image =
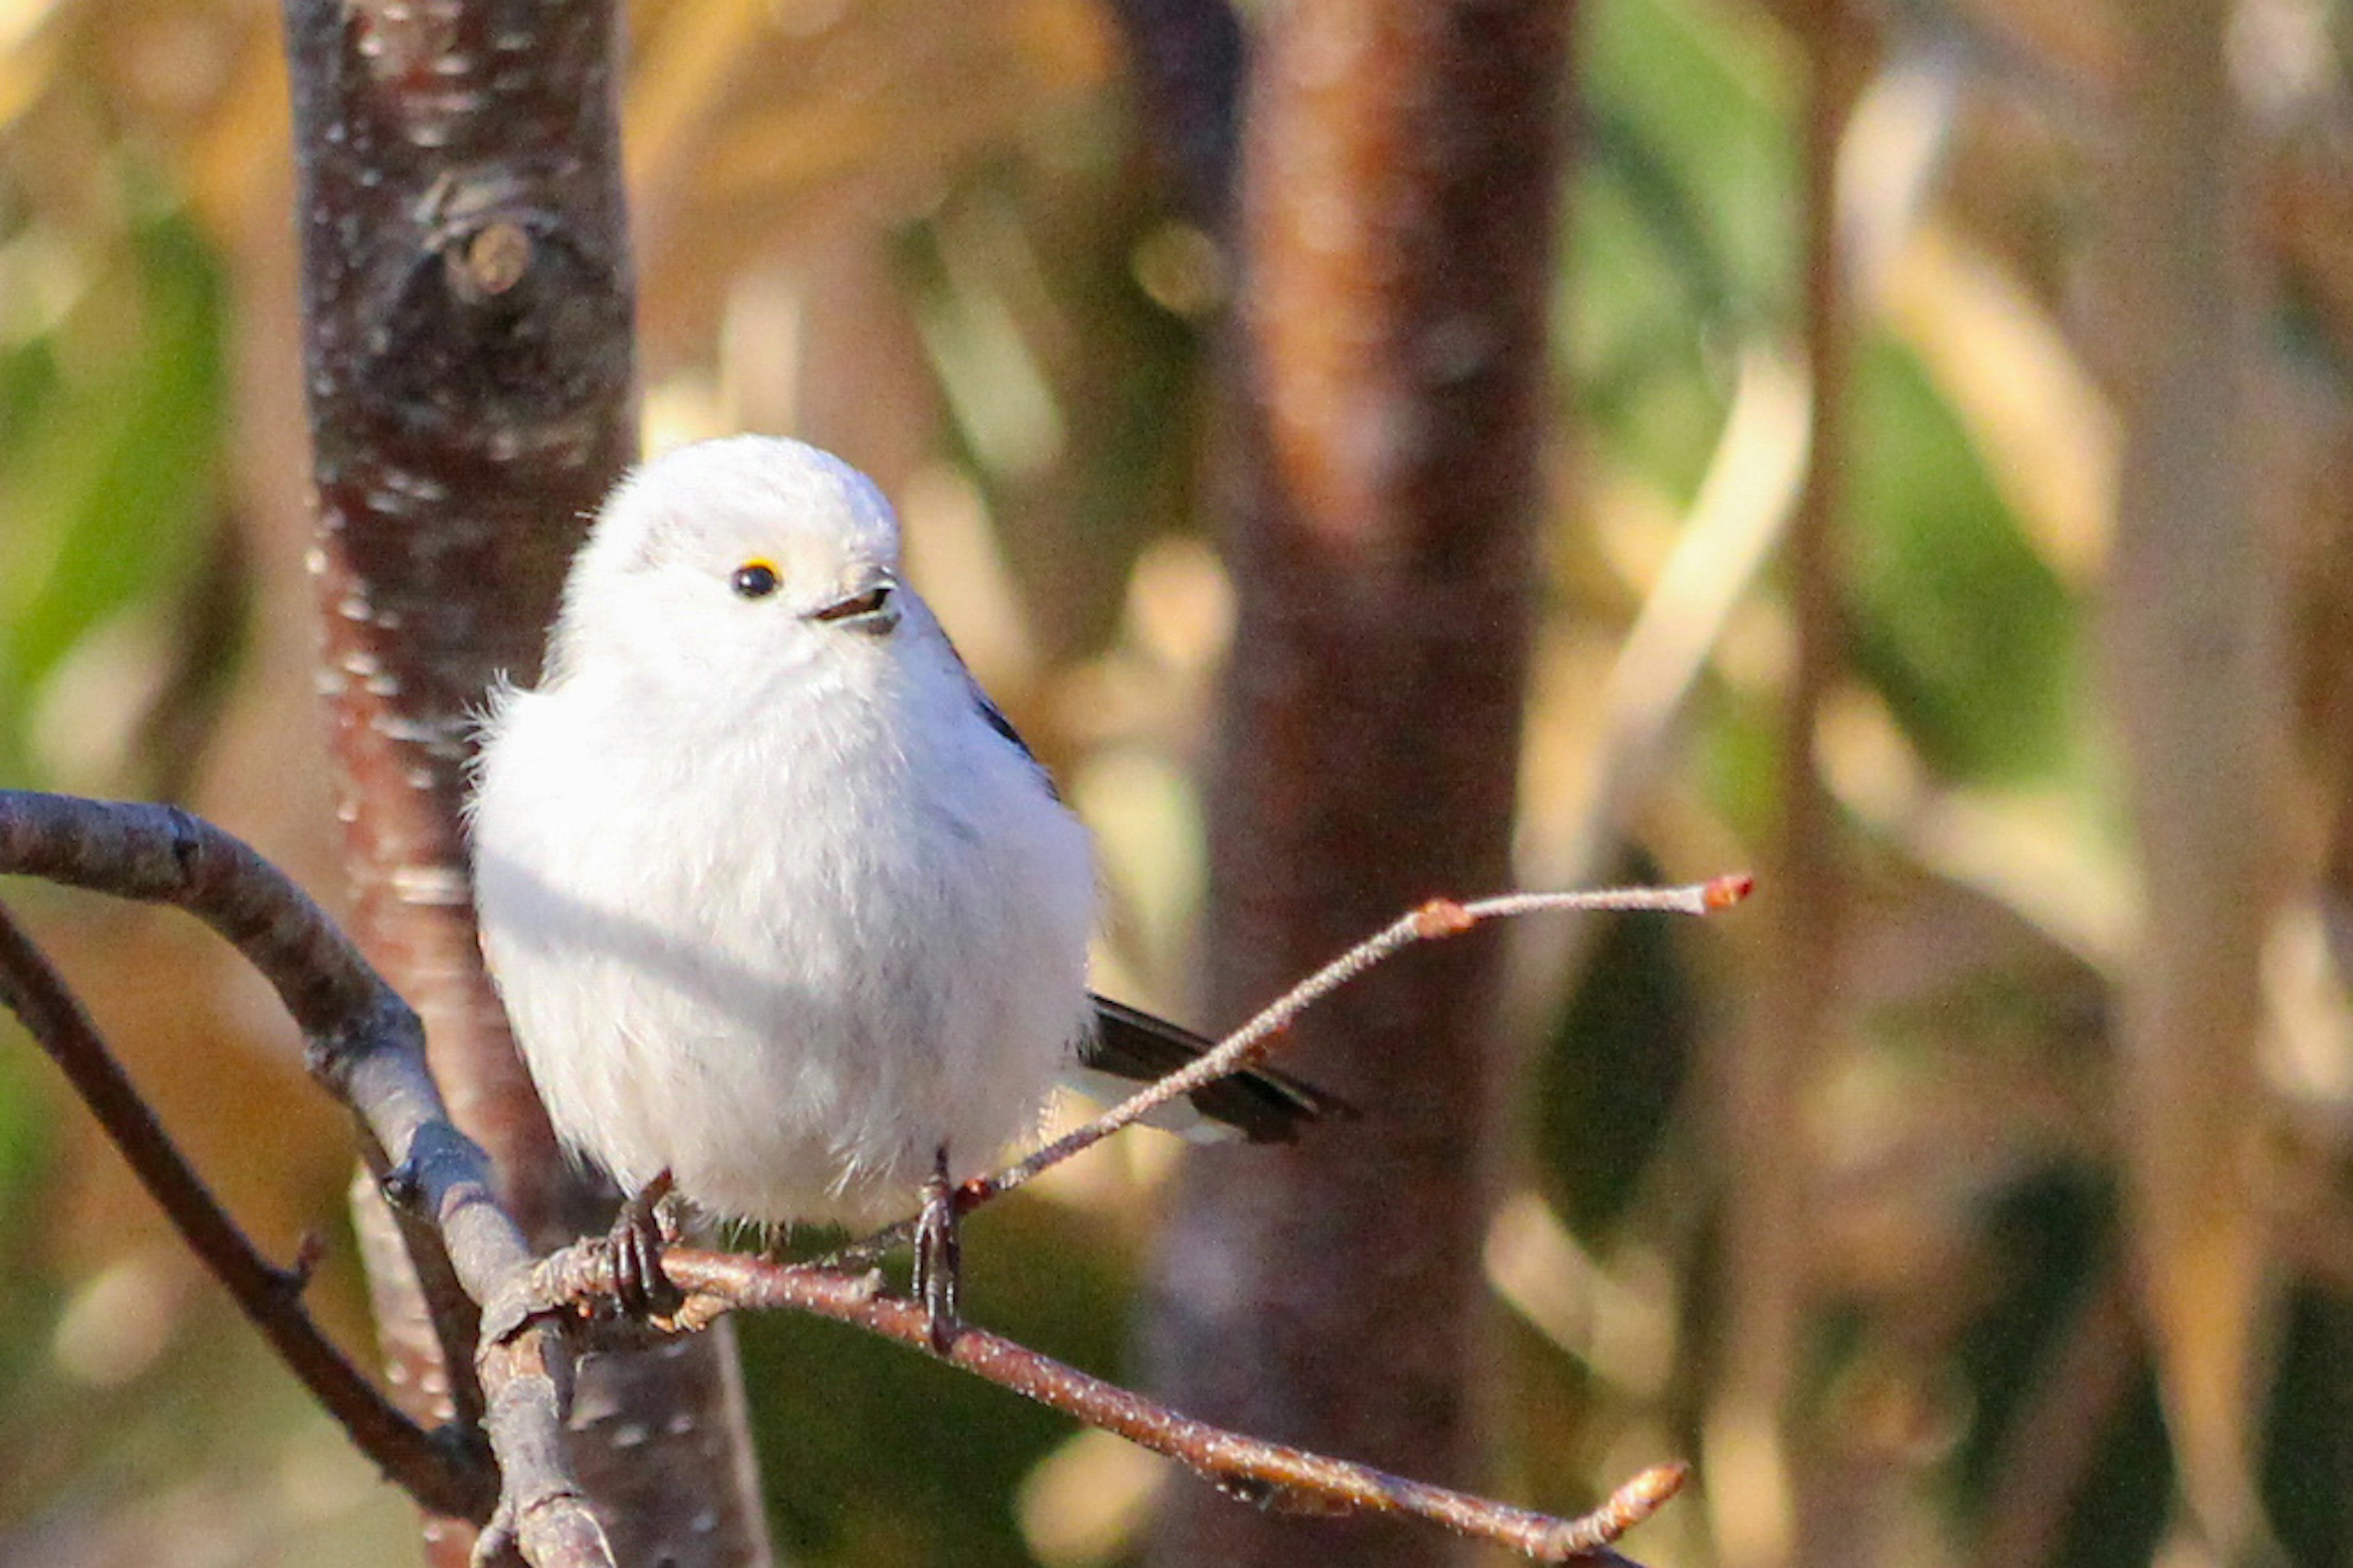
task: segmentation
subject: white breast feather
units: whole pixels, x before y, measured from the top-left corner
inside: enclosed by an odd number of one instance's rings
[[[530,1068],[560,1135],[632,1190],[669,1168],[684,1194],[712,1214],[768,1223],[822,1218],[865,1224],[908,1211],[942,1142],[961,1176],[984,1168],[1008,1140],[1028,1132],[1086,1021],[1085,955],[1093,884],[1084,828],[1048,794],[1033,765],[978,718],[958,668],[916,658],[886,670],[897,686],[823,681],[746,712],[714,692],[708,709],[669,701],[650,723],[642,694],[571,686],[507,699],[486,750],[474,811],[482,936]]]

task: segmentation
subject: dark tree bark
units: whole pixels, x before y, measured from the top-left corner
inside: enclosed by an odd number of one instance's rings
[[[604,1200],[561,1161],[478,960],[459,814],[470,721],[494,678],[531,678],[581,517],[596,506],[633,452],[631,284],[618,163],[614,73],[618,7],[594,0],[287,0],[319,539],[314,563],[324,635],[322,683],[337,760],[354,936],[427,1024],[432,1065],[458,1121],[496,1160],[513,1214],[542,1246],[602,1223]],[[713,1335],[656,1357],[603,1357],[584,1374],[575,1410],[578,1467],[624,1563],[744,1563],[766,1559],[729,1338]],[[413,1279],[377,1270],[378,1306],[396,1385],[429,1415],[465,1405],[472,1370],[426,1332]],[[466,1531],[438,1528],[435,1561],[463,1563]]]
[[[1209,1020],[1227,1025],[1421,897],[1504,884],[1532,616],[1548,288],[1556,227],[1571,6],[1550,0],[1300,0],[1255,40],[1244,140],[1238,495],[1229,547],[1240,616],[1211,790]],[[1381,968],[1303,1019],[1282,1059],[1358,1102],[1366,1117],[1284,1150],[1196,1156],[1163,1245],[1150,1348],[1158,1381],[1176,1404],[1210,1418],[1454,1483],[1481,1468],[1476,1375],[1485,1340],[1478,1259],[1488,1185],[1497,945],[1476,936]],[[1380,1525],[1273,1521],[1213,1498],[1179,1493],[1163,1522],[1154,1554],[1163,1563],[1428,1563],[1454,1548]]]
[[[1151,129],[1146,140],[1170,177],[1177,206],[1195,220],[1221,234],[1229,220],[1236,162],[1240,94],[1244,78],[1245,38],[1239,17],[1226,0],[1111,0],[1110,9],[1124,40],[1140,112]]]

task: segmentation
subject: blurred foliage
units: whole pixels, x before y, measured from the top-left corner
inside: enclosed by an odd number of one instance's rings
[[[0,765],[12,779],[40,780],[58,771],[34,746],[34,703],[104,631],[165,607],[202,552],[227,415],[218,262],[183,213],[144,210],[157,198],[123,192],[118,227],[97,237],[102,247],[55,321],[6,348],[0,361],[0,512],[9,520],[0,565]],[[37,291],[37,269],[79,260],[48,251],[73,242],[29,223],[5,244],[16,288]],[[149,183],[119,176],[115,183],[134,187]]]
[[[1639,1201],[1641,1183],[1672,1123],[1672,1111],[1686,1088],[1699,1029],[1695,980],[1680,946],[1690,934],[1666,921],[1611,916],[1590,959],[1589,978],[1561,1016],[1535,1068],[1534,1144],[1537,1159],[1556,1184],[1562,1217],[1586,1246],[1606,1248],[1613,1226]],[[1657,880],[1656,867],[1636,862],[1622,881]]]
[[[957,1373],[831,1323],[778,1314],[744,1327],[745,1363],[759,1447],[770,1481],[769,1502],[787,1550],[797,1561],[956,1563],[987,1568],[1029,1563],[1014,1510],[1023,1479],[1069,1431],[1060,1418]],[[1022,1201],[977,1215],[968,1236],[967,1310],[992,1327],[1102,1375],[1119,1375],[1128,1269],[1117,1248],[1071,1245],[1091,1228],[1069,1212]]]
[[[2353,1555],[2353,1521],[2346,1504],[2348,1481],[2353,1481],[2353,1431],[2343,1416],[2353,1405],[2353,1365],[2342,1352],[2353,1333],[2353,1305],[2344,1294],[2306,1282],[2291,1290],[2282,1333],[2283,1342],[2266,1428],[2268,1440],[2264,1477],[2266,1502],[2284,1543],[2298,1563],[2343,1563]]]
[[[1858,515],[1873,521],[1860,535],[1853,567],[1853,654],[1859,672],[1875,685],[1926,763],[1943,776],[1968,782],[2044,783],[2055,777],[2076,734],[2074,637],[2079,616],[2049,563],[2036,555],[1996,490],[1955,411],[1943,399],[1917,358],[1894,343],[1876,340],[1858,365],[1852,391],[1857,405],[1852,500]]]
[[[1020,521],[998,535],[1008,569],[1025,588],[1023,612],[1057,663],[1102,648],[1115,634],[1123,587],[1143,545],[1190,517],[1201,353],[1193,323],[1153,298],[1152,248],[1183,241],[1125,129],[1099,113],[1058,121],[1050,146],[1029,157],[1009,154],[984,162],[930,213],[899,229],[896,267],[946,407],[945,455],[976,479],[990,516]]]
[[[1850,655],[1823,764],[1854,837],[1857,917],[1818,975],[1837,1005],[1787,1153],[1808,1178],[1805,1464],[1843,1552],[1865,1560],[1962,1561],[2019,1541],[2073,1568],[2147,1563],[2168,1531],[2172,1460],[2138,1329],[2097,1316],[2130,1256],[2106,1021],[2112,907],[2129,907],[2092,661],[2099,543],[2068,524],[2114,465],[2103,320],[2078,299],[2105,79],[2105,13],[2024,0],[1920,0],[1878,14],[1883,144],[1934,147],[1903,180],[1858,186],[1860,342],[1843,399]],[[1215,474],[1208,353],[1231,258],[1171,214],[1094,5],[644,0],[627,93],[643,248],[649,427],[662,440],[748,425],[805,430],[875,469],[901,499],[925,584],[981,672],[1098,820],[1120,905],[1104,967],[1131,991],[1173,986],[1196,878],[1121,876],[1198,842],[1187,766],[1225,637],[1223,583],[1195,540]],[[301,665],[301,443],[275,16],[255,0],[0,0],[0,784],[178,794],[321,879],[324,829],[284,826],[287,774],[315,765]],[[1530,717],[1600,772],[1611,655],[1707,498],[1768,483],[1728,454],[1748,355],[1791,353],[1799,289],[1797,123],[1809,66],[1779,8],[1746,0],[1585,0],[1577,163],[1556,300],[1563,494],[1549,522],[1559,696]],[[0,1563],[406,1561],[404,1510],[358,1471],[172,1249],[13,1032],[0,1060]],[[1619,920],[1534,1005],[1525,1158],[1489,1232],[1512,1482],[1535,1503],[1578,1507],[1634,1465],[1696,1450],[1714,1389],[1715,1226],[1706,1056],[1736,1030],[1753,958],[1733,921],[1695,931]],[[775,1320],[747,1331],[748,1374],[780,1536],[812,1564],[1122,1561],[1148,1487],[1018,1400],[822,1323]],[[288,1116],[284,1029],[238,975],[63,900],[36,913],[159,1100],[276,1248],[306,1226],[333,1231],[342,1127]],[[1747,591],[1711,647],[1663,766],[1603,836],[1673,875],[1723,869],[1770,837],[1788,621],[1771,585]],[[1117,1369],[1132,1253],[1167,1152],[1148,1143],[975,1229],[976,1314],[1092,1369]],[[2347,1269],[2291,1261],[2262,1479],[2282,1543],[2312,1568],[2353,1554]],[[2353,242],[2301,206],[2273,268],[2311,427],[2346,428],[2335,273]],[[2247,0],[2251,81],[2279,27],[2303,39],[2301,110],[2265,110],[2264,135],[2326,160],[2347,114],[2342,5]],[[2343,1188],[2345,1046],[2328,1032],[2298,1128],[2324,1190]],[[1636,1547],[1659,1563],[1715,1562],[1707,1475]],[[1066,1465],[1065,1529],[1018,1501]],[[1538,791],[1528,822],[1556,829],[1588,804]],[[231,1093],[200,1068],[253,1046]],[[235,683],[225,709],[191,702],[206,681]]]
[[[1609,441],[1613,456],[1680,500],[1690,499],[1723,418],[1730,351],[1750,331],[1788,323],[1797,276],[1790,60],[1768,30],[1737,11],[1715,12],[1670,0],[1620,0],[1586,7],[1581,36],[1581,163],[1567,208],[1567,252],[1556,319],[1569,397]]]

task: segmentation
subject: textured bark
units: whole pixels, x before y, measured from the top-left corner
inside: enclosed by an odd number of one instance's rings
[[[492,1153],[514,1214],[542,1245],[601,1222],[601,1200],[560,1159],[478,961],[459,815],[471,713],[499,674],[530,677],[579,527],[633,452],[631,285],[619,176],[615,99],[616,6],[559,0],[287,0],[319,539],[313,563],[324,631],[322,683],[337,763],[354,933],[369,957],[425,1018],[434,1069],[459,1124]],[[623,1561],[736,1564],[766,1557],[728,1340],[715,1337],[659,1359],[605,1357],[583,1379],[576,1404],[579,1468]],[[408,1281],[375,1275],[395,1386],[437,1415],[449,1386]],[[436,1561],[464,1561],[463,1531],[434,1528]]]
[[[1212,783],[1208,1016],[1226,1025],[1423,896],[1505,883],[1532,601],[1547,292],[1559,182],[1569,5],[1461,0],[1309,0],[1279,10],[1256,43],[1244,140],[1238,495],[1229,546],[1240,617]],[[1481,1468],[1475,1375],[1485,1345],[1478,1256],[1486,1204],[1496,944],[1476,936],[1384,966],[1306,1016],[1282,1059],[1366,1107],[1364,1121],[1312,1134],[1294,1149],[1202,1152],[1187,1172],[1160,1258],[1150,1349],[1158,1383],[1178,1405],[1215,1420],[1450,1483]],[[1154,1548],[1160,1563],[1423,1563],[1457,1549],[1379,1524],[1290,1521],[1186,1492],[1173,1498]]]

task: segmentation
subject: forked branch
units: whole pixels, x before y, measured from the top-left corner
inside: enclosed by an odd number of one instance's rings
[[[427,1223],[402,1229],[438,1241],[448,1253],[425,1277],[454,1275],[472,1301],[432,1303],[438,1312],[471,1321],[473,1307],[527,1277],[533,1259],[520,1232],[498,1205],[487,1157],[452,1124],[427,1068],[419,1021],[312,900],[243,842],[176,808],[0,791],[0,873],[26,874],[129,899],[180,906],[221,933],[269,980],[304,1033],[312,1073],[361,1119],[363,1152],[406,1208]],[[360,1447],[423,1507],[490,1526],[486,1541],[512,1535],[539,1568],[592,1568],[613,1561],[564,1458],[562,1391],[570,1384],[571,1345],[559,1324],[525,1323],[477,1359],[486,1412],[481,1429],[427,1435],[385,1407],[353,1415],[366,1402],[343,1389],[334,1408]],[[309,1340],[297,1373],[322,1376],[323,1342],[280,1275],[242,1241],[182,1157],[154,1152],[163,1133],[118,1070],[68,1068],[117,1142],[146,1151],[132,1160],[174,1218],[208,1234],[200,1255],[275,1344]],[[74,1038],[75,1024],[88,1021],[27,944],[12,944],[6,999],[53,1053],[89,1061],[95,1038]],[[496,1481],[476,1456],[484,1439],[501,1467]]]
[[[271,1264],[226,1211],[169,1137],[102,1039],[87,1013],[10,914],[0,909],[0,997],[67,1077],[123,1158],[189,1246],[320,1405],[342,1425],[354,1444],[430,1510],[459,1517],[486,1515],[495,1479],[489,1465],[419,1427],[388,1401],[322,1331],[301,1301],[312,1259],[307,1247],[290,1268]]]
[[[298,1300],[301,1272],[270,1266],[221,1210],[105,1050],[86,1016],[31,944],[0,914],[0,994],[62,1067],[183,1233],[259,1327],[369,1455],[424,1507],[483,1524],[482,1561],[511,1544],[537,1568],[598,1568],[613,1555],[564,1457],[565,1398],[575,1347],[612,1332],[610,1250],[587,1243],[537,1260],[497,1200],[487,1157],[452,1124],[427,1068],[419,1023],[322,910],[276,868],[234,837],[174,808],[0,791],[0,869],[187,910],[227,937],[274,985],[305,1034],[313,1074],[359,1117],[364,1154],[435,1256],[428,1275],[454,1279],[468,1300],[439,1304],[450,1340],[480,1328],[480,1424],[429,1434],[396,1412],[322,1336]],[[1229,1493],[1283,1510],[1416,1516],[1545,1562],[1619,1562],[1609,1544],[1675,1494],[1684,1472],[1674,1465],[1642,1471],[1593,1513],[1573,1521],[1544,1515],[1213,1427],[986,1331],[960,1335],[947,1358],[971,1373],[1182,1462]],[[1017,1186],[1178,1095],[1265,1058],[1281,1029],[1318,999],[1406,946],[1464,931],[1481,921],[1550,909],[1649,909],[1705,914],[1746,894],[1746,877],[1688,888],[1429,902],[1315,973],[1202,1059],[1006,1172],[966,1186],[966,1207]],[[832,1318],[921,1349],[931,1343],[923,1309],[882,1294],[874,1279],[731,1255],[675,1251],[664,1265],[689,1297],[680,1324],[697,1328],[728,1309],[784,1308]],[[498,1463],[496,1482],[480,1455],[484,1444]]]

